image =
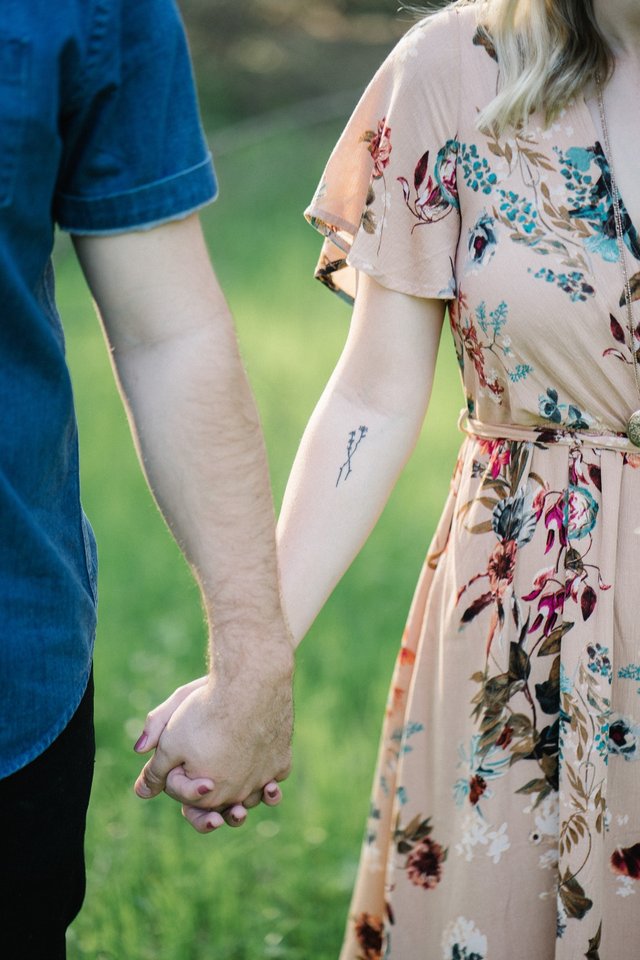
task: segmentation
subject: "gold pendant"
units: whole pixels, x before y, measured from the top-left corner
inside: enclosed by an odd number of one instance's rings
[[[640,410],[633,413],[629,419],[627,425],[627,434],[629,439],[636,447],[640,447]]]

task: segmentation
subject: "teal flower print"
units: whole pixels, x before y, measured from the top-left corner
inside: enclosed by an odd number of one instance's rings
[[[434,169],[434,177],[444,200],[453,207],[458,208],[459,202],[456,178],[456,172],[457,156],[459,144],[456,140],[450,138],[438,152]]]
[[[571,147],[564,154],[569,164],[582,174],[588,175],[593,157],[592,151],[581,147]],[[587,183],[591,183],[591,176],[582,177],[582,182]]]
[[[542,417],[554,424],[561,425],[568,430],[577,430],[588,429],[592,423],[592,418],[587,414],[582,412],[576,405],[569,403],[560,403],[558,392],[555,388],[548,388],[545,395],[540,395],[538,399],[539,411]]]
[[[608,162],[601,145],[597,142],[593,147],[583,148],[573,147],[566,151],[555,148],[560,162],[560,173],[564,177],[567,191],[570,217],[574,220],[580,220],[587,224],[591,232],[584,242],[586,248],[609,262],[618,261],[618,252],[612,198],[611,173]],[[622,203],[622,222],[624,242],[634,258],[640,259],[640,239]]]
[[[493,510],[491,520],[493,530],[502,541],[514,541],[517,547],[520,548],[530,542],[534,535],[538,518],[536,512],[532,509],[533,497],[531,490],[527,488],[521,488],[514,497],[510,496],[498,502]]]
[[[588,668],[592,673],[603,676],[611,685],[612,679],[612,667],[608,647],[604,647],[599,643],[587,645],[587,652],[589,659]]]
[[[567,531],[569,540],[581,539],[589,535],[595,526],[599,509],[599,505],[587,488],[583,487],[570,485],[565,507]]]
[[[499,208],[506,218],[509,223],[520,228],[527,235],[532,234],[538,224],[538,213],[533,202],[522,197],[514,191],[507,191],[500,189],[497,194],[502,198]]]
[[[556,389],[548,388],[545,395],[539,396],[539,410],[542,416],[554,423],[561,424],[562,416],[558,402],[559,398]]]
[[[534,272],[530,267],[528,272],[532,274],[535,279],[541,279],[549,283],[556,284],[561,290],[569,295],[572,302],[584,302],[589,297],[595,295],[595,290],[593,286],[587,282],[583,273],[577,270],[557,273],[552,269],[547,267],[543,267]]]
[[[625,761],[634,761],[640,759],[640,725],[636,724],[631,719],[620,714],[613,714],[610,719],[608,731],[608,751],[610,755],[623,757]]]
[[[635,682],[640,682],[640,665],[631,663],[618,669],[618,678],[631,680]],[[640,686],[636,692],[640,695]]]
[[[480,158],[478,148],[475,144],[463,144],[458,144],[458,151],[462,176],[466,186],[476,192],[481,192],[487,195],[491,194],[497,181],[497,175],[491,170],[488,160],[484,158]]]
[[[484,210],[470,231],[468,240],[469,262],[475,266],[481,266],[490,260],[494,255],[497,243],[494,218],[488,215]]]

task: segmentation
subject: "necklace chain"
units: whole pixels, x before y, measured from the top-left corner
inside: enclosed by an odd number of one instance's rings
[[[605,109],[603,89],[600,76],[596,74],[596,82],[601,123],[604,137],[607,163],[609,168],[617,245],[623,278],[628,331],[630,340],[629,344],[632,355],[636,387],[640,398],[640,376],[635,339],[631,286],[628,271],[623,235],[623,228],[620,195],[614,171],[613,158]]]

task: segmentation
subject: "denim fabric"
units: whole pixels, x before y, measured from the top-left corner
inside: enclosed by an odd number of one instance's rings
[[[64,336],[55,303],[51,255],[55,222],[72,233],[105,234],[149,227],[185,215],[212,200],[216,191],[213,170],[200,125],[184,32],[173,0],[2,0],[0,7],[0,759],[0,776],[8,776],[43,752],[67,724],[82,698],[89,676],[96,621],[96,554],[94,537],[80,504],[77,437],[71,385],[64,354]]]

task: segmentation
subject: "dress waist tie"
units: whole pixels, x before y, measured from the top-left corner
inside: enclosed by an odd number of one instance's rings
[[[543,423],[527,426],[519,424],[492,424],[470,418],[467,411],[463,408],[458,421],[458,428],[468,436],[483,439],[518,441],[548,445],[561,444],[573,447],[587,446],[591,448],[604,449],[640,455],[640,449],[633,444],[624,431],[616,432],[602,427],[598,429],[573,429],[566,427],[555,427]]]

